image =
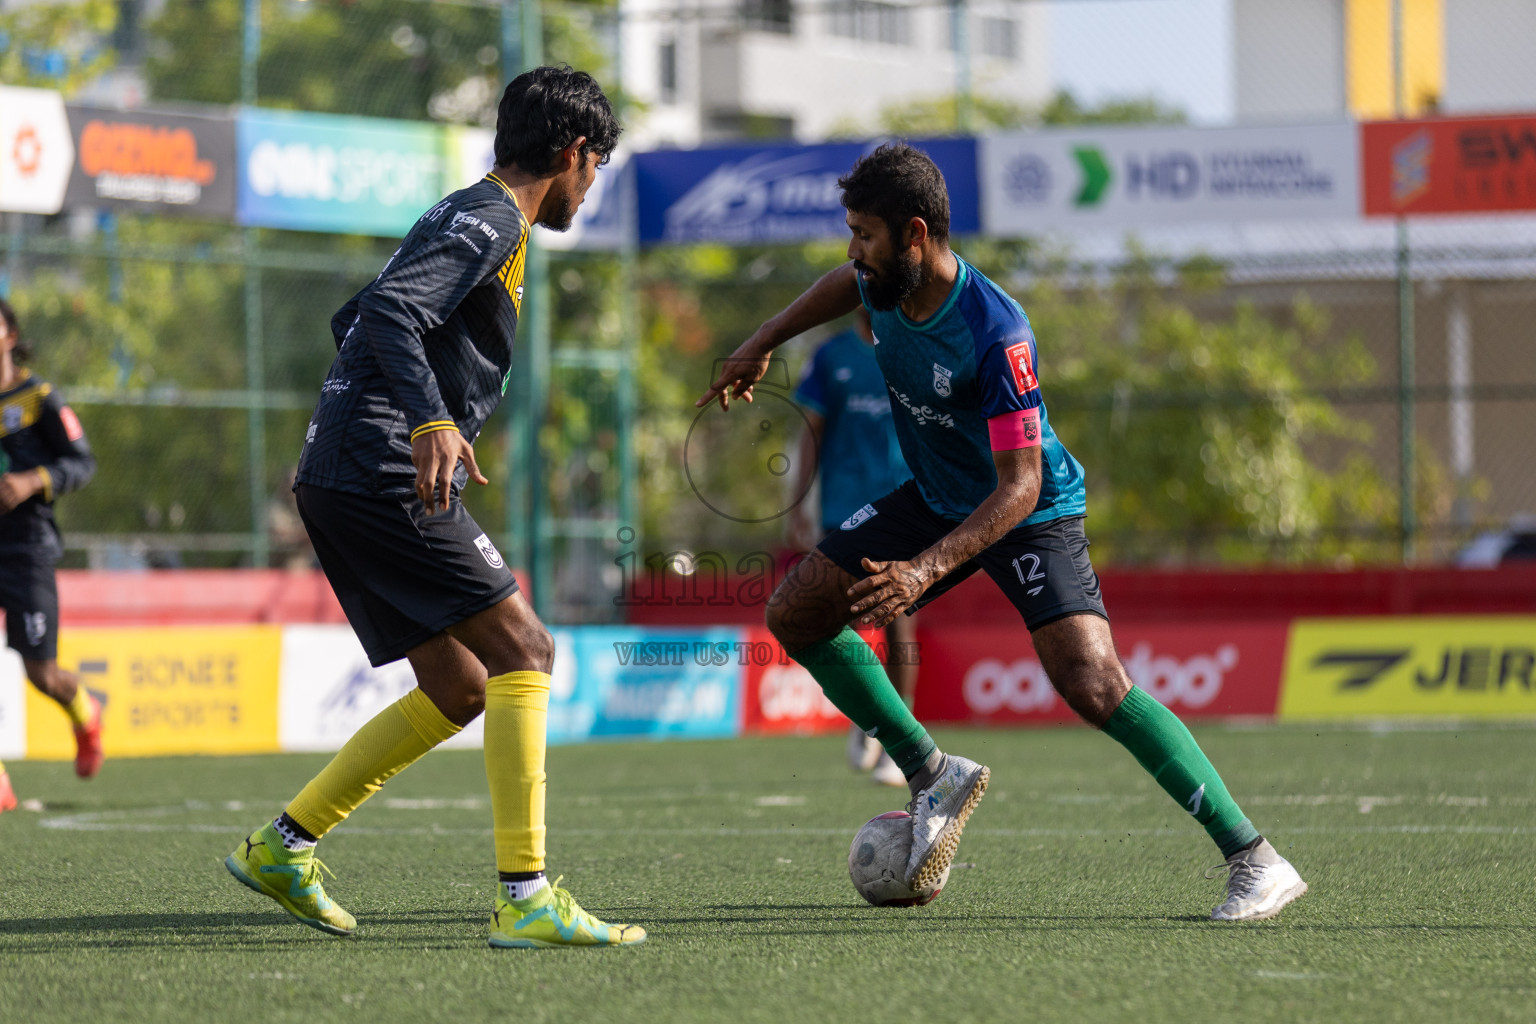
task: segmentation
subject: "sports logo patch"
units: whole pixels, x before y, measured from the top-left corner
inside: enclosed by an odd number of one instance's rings
[[[26,636],[29,643],[34,647],[40,644],[46,635],[48,624],[46,614],[40,611],[24,613],[22,617]]]
[[[67,437],[71,442],[78,441],[84,437],[83,429],[76,415],[68,405],[60,407],[59,416]]]
[[[875,516],[877,512],[871,504],[866,504],[842,523],[840,528],[846,531],[855,529],[863,523]]]
[[[1028,341],[1007,347],[1005,351],[1019,394],[1026,393],[1039,388],[1034,370]]]
[[[936,393],[943,397],[951,396],[951,379],[954,372],[936,363],[933,366],[934,374],[933,385]]]
[[[3,422],[4,429],[8,432],[15,432],[20,429],[23,416],[22,408],[18,405],[9,405],[4,408],[3,413],[0,417],[0,422]]]
[[[1026,440],[1031,446],[1039,440],[1040,429],[1038,418],[1026,418],[1023,423],[1024,436]]]
[[[489,565],[493,568],[504,568],[504,562],[499,552],[486,534],[482,533],[473,541]]]

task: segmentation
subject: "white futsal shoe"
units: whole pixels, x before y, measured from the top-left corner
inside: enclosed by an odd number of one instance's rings
[[[874,739],[868,736],[856,725],[851,725],[846,749],[849,768],[857,773],[873,769],[883,752],[882,746]]]
[[[908,784],[906,778],[901,769],[888,754],[882,750],[879,758],[872,771],[873,781],[877,784],[897,788],[905,788]]]
[[[907,807],[913,818],[913,842],[907,868],[907,883],[910,888],[921,890],[934,886],[951,864],[966,822],[985,792],[990,778],[990,768],[952,754],[946,755],[944,768],[931,786],[918,792]]]
[[[1228,871],[1226,900],[1212,911],[1211,921],[1253,921],[1274,917],[1288,904],[1307,892],[1308,887],[1294,867],[1274,849],[1267,840],[1261,840],[1256,847],[1233,854],[1223,864],[1207,871],[1207,877],[1214,877],[1215,872]]]

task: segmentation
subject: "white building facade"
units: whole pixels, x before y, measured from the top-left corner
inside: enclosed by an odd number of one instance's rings
[[[638,147],[690,146],[745,137],[816,141],[829,135],[874,133],[883,109],[907,100],[931,100],[960,93],[968,76],[973,94],[1023,104],[1041,103],[1050,93],[1048,6],[1040,3],[981,2],[955,6],[925,2],[746,0],[736,4],[687,0],[624,0],[621,31],[623,88],[649,109],[625,141]]]

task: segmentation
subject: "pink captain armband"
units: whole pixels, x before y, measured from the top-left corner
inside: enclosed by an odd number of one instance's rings
[[[1033,447],[1041,444],[1040,411],[1038,407],[1004,414],[987,420],[992,451],[1006,451]]]

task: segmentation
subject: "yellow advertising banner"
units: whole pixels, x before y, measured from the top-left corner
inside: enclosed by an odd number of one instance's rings
[[[1536,616],[1472,616],[1299,619],[1291,627],[1279,711],[1281,720],[1410,715],[1506,717],[1536,715]]]
[[[214,754],[261,753],[278,751],[278,682],[283,630],[277,626],[223,626],[211,627],[65,629],[60,632],[59,664],[78,672],[84,686],[105,697],[103,744],[107,757],[205,753]],[[74,756],[74,741],[68,720],[55,703],[28,687],[26,717],[27,757],[63,760]]]

